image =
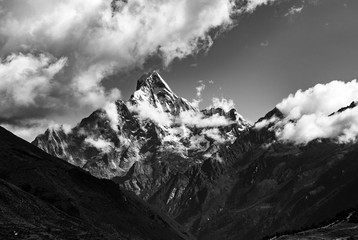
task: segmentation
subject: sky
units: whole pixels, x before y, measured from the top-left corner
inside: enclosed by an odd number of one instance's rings
[[[205,84],[201,97],[200,109],[210,106],[214,97],[232,100],[238,112],[253,123],[273,108],[291,93],[295,93],[299,89],[305,90],[319,83],[328,83],[334,80],[350,81],[357,78],[358,42],[358,1],[351,0],[250,0],[243,4],[239,1],[221,0],[183,0],[179,1],[143,0],[114,1],[104,0],[83,1],[77,0],[1,0],[0,5],[0,56],[2,60],[0,66],[0,123],[29,141],[51,125],[76,123],[96,109],[117,98],[128,99],[135,89],[137,79],[146,71],[157,70],[177,95],[192,100],[196,97],[198,85]]]

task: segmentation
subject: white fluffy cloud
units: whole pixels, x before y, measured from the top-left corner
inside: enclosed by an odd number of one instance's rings
[[[183,111],[185,112],[181,112],[179,116],[176,120],[177,123],[182,124],[188,126],[194,126],[198,128],[215,127],[226,126],[231,124],[234,123],[223,116],[218,115],[220,114],[215,114],[211,116],[204,116],[201,112],[187,111]]]
[[[247,0],[247,2],[246,11],[251,12],[253,11],[258,7],[262,5],[265,5],[273,2],[276,0]]]
[[[208,107],[211,108],[220,108],[224,110],[226,112],[230,111],[231,109],[235,108],[235,104],[233,100],[232,99],[218,98],[214,97],[213,99],[212,97],[212,104]]]
[[[352,101],[356,101],[358,97],[358,84],[356,80],[348,82],[338,81],[333,81],[329,83],[325,84],[318,84],[313,87],[306,90],[305,91],[299,90],[294,94],[290,94],[286,99],[284,99],[276,106],[283,114],[288,116],[288,118],[297,119],[303,115],[314,114],[319,114],[328,115],[336,111],[341,108],[349,105]]]
[[[202,93],[205,89],[206,85],[204,84],[202,80],[198,81],[199,85],[196,88],[196,98],[192,100],[191,104],[195,107],[198,108],[199,108],[199,104],[203,101],[202,97]]]
[[[355,141],[358,133],[358,111],[357,107],[352,109],[349,109],[341,113],[330,116],[319,114],[311,114],[302,116],[296,123],[289,122],[285,124],[282,130],[278,132],[279,138],[286,140],[290,140],[299,143],[306,143],[315,139],[320,138],[333,138],[339,142],[344,143],[348,142]]]
[[[50,55],[41,54],[37,56],[30,54],[11,54],[0,63],[0,103],[1,105],[0,112],[3,117],[10,117],[11,115],[12,108],[19,106],[25,106],[43,104],[42,102],[46,99],[47,104],[49,104],[48,97],[56,84],[52,81],[55,75],[59,73],[66,66],[66,58],[57,59]]]
[[[173,120],[171,115],[165,112],[160,109],[155,107],[148,102],[146,101],[141,101],[134,105],[130,104],[127,104],[128,109],[131,111],[136,113],[138,118],[143,121],[144,120],[150,120],[157,124],[161,125],[162,126],[169,126],[172,124]]]
[[[135,105],[127,104],[128,108],[132,111],[136,113],[138,118],[143,121],[144,120],[150,120],[159,125],[166,127],[170,127],[174,125],[180,125],[192,127],[194,126],[198,128],[214,127],[227,126],[233,123],[232,121],[218,114],[215,114],[211,116],[206,116],[200,112],[190,110],[181,112],[178,116],[174,116],[159,109],[147,102],[139,102]]]
[[[207,129],[203,130],[202,134],[203,134],[219,143],[224,143],[224,142],[228,141],[227,136],[228,135],[223,136],[220,132],[221,131],[217,128],[210,128],[212,129]]]
[[[296,6],[291,7],[288,11],[284,16],[291,16],[296,14],[301,13],[304,7],[303,5],[300,7],[294,7]]]
[[[322,138],[331,138],[341,142],[355,141],[358,133],[358,107],[350,108],[332,115],[330,115],[343,107],[349,106],[351,102],[358,100],[358,82],[355,80],[349,82],[335,81],[325,84],[319,84],[304,91],[300,90],[295,93],[290,95],[276,106],[286,117],[282,120],[274,119],[270,122],[276,122],[275,127],[277,136],[280,140],[291,141],[300,144],[304,144],[315,139]]]
[[[118,132],[118,125],[119,117],[116,104],[113,102],[109,102],[105,105],[104,110],[105,110],[110,121],[111,128],[116,132]]]
[[[85,144],[86,143],[94,147],[103,152],[110,152],[114,147],[113,143],[109,141],[105,140],[101,138],[96,139],[89,137],[88,136],[85,140]]]

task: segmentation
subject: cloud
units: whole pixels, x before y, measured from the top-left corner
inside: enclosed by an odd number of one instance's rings
[[[138,118],[142,121],[149,120],[153,121],[153,122],[162,126],[168,126],[172,125],[173,121],[172,116],[169,114],[160,110],[160,109],[155,107],[148,102],[146,101],[140,101],[134,105],[128,103],[127,106],[129,110],[136,113]]]
[[[186,111],[182,111],[178,116],[174,116],[161,110],[161,109],[155,107],[148,102],[140,101],[134,105],[127,103],[128,109],[136,114],[138,119],[142,121],[149,120],[161,126],[168,127],[172,127],[175,125],[179,125],[187,127],[192,127],[194,126],[198,128],[214,127],[227,126],[233,123],[232,121],[218,114],[215,114],[211,116],[206,116],[202,113],[198,111],[194,111],[190,110]]]
[[[223,143],[227,141],[227,135],[225,139],[224,135],[223,137],[219,129],[217,128],[212,128],[210,129],[205,129],[202,131],[202,135],[203,134],[208,137],[214,140],[219,143]]]
[[[285,124],[282,130],[278,131],[277,136],[278,134],[279,139],[289,140],[299,144],[304,144],[309,142],[315,139],[324,138],[329,138],[334,139],[341,143],[345,143],[355,141],[358,133],[358,107],[353,109],[349,109],[341,113],[330,116],[319,114],[311,114],[302,116],[296,123],[289,122]]]
[[[196,87],[196,98],[192,100],[191,105],[192,105],[196,108],[199,108],[199,104],[203,101],[202,96],[202,92],[205,88],[206,86],[203,82],[202,80],[201,80],[197,82],[201,84],[200,85]]]
[[[103,138],[94,139],[90,137],[88,137],[83,141],[86,143],[94,147],[103,152],[107,153],[111,151],[114,147],[113,143],[109,141],[102,139]]]
[[[358,86],[357,79],[349,82],[337,81],[333,81],[329,83],[325,84],[318,84],[313,87],[306,90],[305,91],[299,90],[294,94],[290,94],[287,98],[282,100],[276,107],[284,114],[290,118],[297,119],[303,115],[314,114],[321,114],[328,115],[336,111],[342,107],[348,106],[351,102],[357,100],[358,92]]]
[[[293,6],[293,8],[292,6],[284,16],[286,17],[288,16],[292,16],[301,12],[302,12],[302,11],[304,7],[305,6],[297,7]]]
[[[262,47],[268,47],[269,45],[269,41],[264,41],[266,42],[261,42],[260,45]]]
[[[223,116],[218,115],[220,114],[215,114],[211,116],[205,116],[200,112],[189,111],[185,111],[180,113],[178,118],[176,119],[176,123],[181,124],[188,126],[194,126],[198,128],[217,127],[223,126],[227,126],[233,123],[231,120],[229,120]]]
[[[263,129],[261,128],[267,127],[271,124],[273,123],[277,123],[281,120],[276,117],[272,117],[269,119],[264,119],[260,121],[255,123],[254,128],[258,130]]]
[[[41,54],[37,56],[30,54],[25,55],[20,53],[21,54],[11,54],[1,61],[0,66],[0,106],[1,104],[0,113],[2,117],[12,117],[21,113],[22,109],[30,106],[47,108],[51,107],[51,101],[50,97],[52,89],[56,88],[56,84],[53,80],[55,75],[59,73],[65,67],[67,59],[65,58],[57,59],[50,55]]]
[[[246,8],[245,6],[247,12],[251,12],[253,11],[258,7],[262,5],[266,5],[271,3],[275,1],[276,0],[247,0],[247,3]]]
[[[119,117],[117,107],[115,103],[113,102],[109,102],[105,105],[104,110],[105,110],[110,121],[111,128],[116,132],[118,132]]]
[[[235,108],[235,104],[233,100],[232,99],[228,99],[222,98],[220,99],[215,97],[213,98],[212,99],[212,104],[207,108],[220,108],[224,110],[226,112],[230,111],[231,109]]]
[[[203,81],[201,81],[199,86],[197,87],[196,88],[197,92],[196,96],[199,98],[201,98],[201,94],[204,89],[205,89],[206,85],[201,82]]]
[[[318,84],[304,91],[300,90],[284,99],[276,106],[284,115],[284,120],[272,119],[267,122],[275,122],[274,129],[279,140],[290,141],[300,144],[305,144],[315,139],[324,138],[330,138],[342,143],[344,143],[356,140],[358,132],[358,107],[350,108],[340,112],[336,112],[340,109],[349,105],[352,101],[357,101],[358,91],[358,82],[355,80],[349,82],[335,81],[325,84]],[[335,112],[336,114],[330,115]]]

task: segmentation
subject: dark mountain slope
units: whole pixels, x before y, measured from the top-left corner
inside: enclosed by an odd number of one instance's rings
[[[75,218],[68,215],[60,210],[45,203],[32,195],[13,185],[3,180],[0,180],[0,239],[53,239],[57,238],[62,239],[101,239],[105,238],[99,229],[94,228],[92,225],[82,222],[81,219]]]
[[[210,220],[203,224],[199,230],[199,239],[258,239],[276,232],[304,228],[323,221],[348,208],[358,205],[358,194],[356,190],[358,185],[358,144],[338,144],[327,139],[314,141],[305,146],[299,146],[288,143],[278,142],[266,143],[264,139],[272,139],[272,135],[268,134],[265,129],[257,131],[253,129],[243,139],[239,139],[229,148],[221,150],[229,153],[223,155],[226,162],[233,162],[231,169],[226,171],[229,176],[223,176],[218,179],[229,178],[229,190],[226,194],[222,194],[224,200],[222,211],[218,211],[209,216]]]
[[[0,238],[11,239],[11,236],[23,239],[29,236],[42,237],[46,239],[185,239],[192,238],[183,231],[180,226],[164,215],[158,212],[131,193],[126,193],[119,190],[118,185],[108,180],[101,180],[91,176],[84,171],[46,153],[0,127],[0,234]]]

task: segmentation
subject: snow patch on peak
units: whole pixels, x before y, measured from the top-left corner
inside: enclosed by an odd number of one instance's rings
[[[151,72],[153,73],[143,75],[137,82],[137,90],[133,94],[129,100],[130,104],[135,105],[146,105],[150,104],[161,112],[168,113],[175,116],[179,115],[181,112],[190,110],[191,111],[199,111],[194,107],[185,99],[179,97],[173,92],[165,81],[164,81],[157,71]]]
[[[173,93],[173,92],[169,86],[160,75],[157,71],[153,71],[152,73],[147,73],[143,75],[142,76],[138,81],[136,90],[138,90],[142,88],[142,87],[154,89],[156,88],[163,89],[167,90],[169,92]]]

